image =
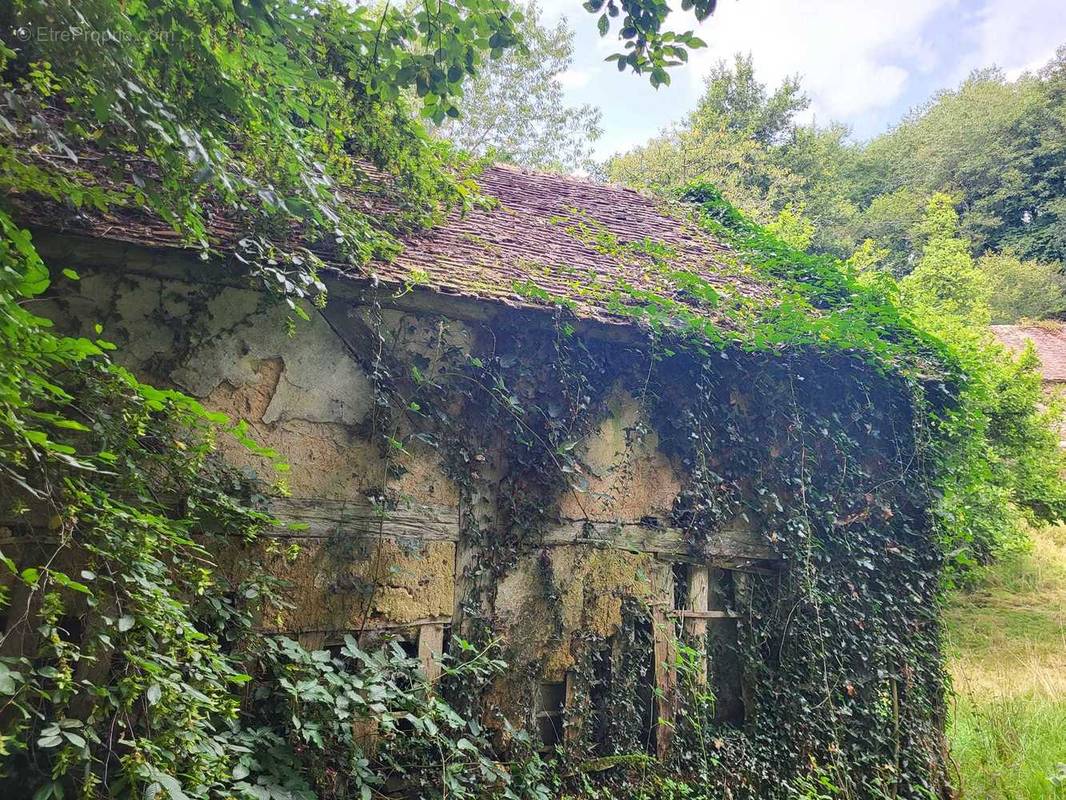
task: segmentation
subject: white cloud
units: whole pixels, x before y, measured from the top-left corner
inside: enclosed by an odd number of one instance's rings
[[[936,14],[957,0],[879,0],[870,3],[851,0],[808,0],[802,3],[777,0],[739,0],[720,4],[717,12],[698,32],[710,45],[693,57],[690,72],[694,94],[702,90],[702,79],[716,60],[730,58],[734,52],[751,52],[759,78],[773,87],[790,74],[800,74],[803,86],[812,98],[812,112],[819,118],[844,119],[893,104],[903,95],[912,70],[928,71],[936,65],[935,49],[922,35],[923,29]]]
[[[565,89],[578,89],[587,86],[593,77],[591,71],[571,68],[564,71],[557,76],[557,79]]]
[[[672,69],[673,85],[654,92],[645,77],[616,71],[613,65],[604,65],[603,56],[620,48],[615,31],[602,39],[596,32],[596,17],[581,9],[579,0],[543,0],[546,21],[565,13],[576,33],[575,61],[563,78],[568,103],[594,103],[603,109],[605,134],[595,147],[600,157],[643,141],[686,116],[702,93],[704,79],[715,62],[732,59],[734,52],[751,53],[759,80],[773,88],[789,75],[799,74],[812,103],[802,120],[841,121],[852,125],[858,137],[874,135],[900,119],[909,107],[922,102],[938,89],[954,87],[973,69],[998,64],[1012,77],[1046,63],[1066,38],[1065,0],[765,0],[720,0],[715,15],[701,25],[675,4],[668,22],[672,30],[694,30],[710,46],[691,53],[690,64]]]
[[[1012,79],[1027,70],[1035,70],[1047,62],[1054,56],[1057,45],[1066,44],[1066,11],[1061,4],[1042,0],[986,0],[971,14],[972,24],[969,28],[974,46],[963,60],[966,73],[975,68],[994,64],[1003,68]],[[964,77],[964,71],[958,69],[956,77]]]

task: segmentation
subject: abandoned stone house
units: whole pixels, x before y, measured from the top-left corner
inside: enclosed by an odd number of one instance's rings
[[[738,493],[752,496],[695,537],[701,512],[682,513],[693,466],[662,440],[687,403],[700,402],[702,389],[682,370],[663,381],[655,404],[641,394],[641,381],[600,369],[580,388],[589,417],[565,446],[574,474],[539,511],[532,541],[514,534],[517,501],[533,493],[537,469],[504,452],[496,414],[467,413],[469,452],[404,421],[392,434],[403,443],[390,453],[373,431],[383,400],[375,372],[384,361],[429,383],[460,365],[494,360],[517,374],[519,399],[537,391],[536,383],[561,329],[604,359],[639,357],[648,333],[587,285],[614,281],[649,291],[659,285],[647,242],[669,249],[672,262],[699,272],[722,297],[769,292],[723,245],[684,214],[638,192],[497,166],[480,177],[482,190],[499,202],[409,237],[400,255],[364,274],[326,273],[330,301],[289,335],[286,310],[237,277],[183,249],[164,224],[142,217],[33,221],[36,244],[54,265],[76,267],[81,280],[55,283],[51,315],[70,330],[91,334],[95,322],[118,347],[115,356],[147,381],[179,388],[215,410],[246,421],[257,442],[282,454],[290,466],[286,495],[272,500],[275,514],[297,525],[271,534],[283,552],[270,562],[289,588],[263,625],[317,648],[335,646],[345,634],[394,635],[434,681],[440,675],[440,657],[474,605],[509,666],[486,693],[489,723],[528,730],[546,745],[592,738],[593,752],[612,753],[603,705],[624,692],[632,694],[641,749],[666,758],[679,705],[678,642],[706,642],[696,661],[696,679],[710,685],[721,730],[743,732],[754,720],[804,716],[801,709],[763,696],[736,643],[772,621],[753,609],[752,595],[769,593],[795,565],[777,546],[789,532],[766,524],[759,504],[798,502],[795,490],[768,492],[756,474],[728,478]],[[889,527],[924,512],[890,509],[888,471],[903,457],[871,446],[868,463],[856,466],[873,488],[839,508],[839,526],[876,517]],[[747,383],[725,370],[715,386],[738,426],[755,416],[783,375],[766,356],[766,382]],[[834,403],[847,370],[828,356],[807,354],[798,367],[801,401]],[[889,703],[881,668],[862,667],[853,683],[833,683],[847,702]],[[786,631],[780,642],[764,647],[767,670],[788,661],[787,628],[796,624],[794,608],[771,622]],[[883,619],[866,621],[871,630],[898,627],[909,636],[935,619],[894,618],[888,603]],[[273,481],[264,458],[227,445],[225,456]],[[940,755],[935,719],[901,734],[928,738],[928,760]],[[908,692],[924,680],[919,665],[898,665]],[[244,549],[219,554],[225,569],[240,570]],[[858,566],[836,560],[843,586]],[[890,560],[910,545],[889,543],[880,555]],[[440,415],[462,417],[461,397]],[[766,450],[774,458],[785,447],[767,439]],[[895,403],[887,382],[882,405]],[[528,375],[511,368],[527,361]],[[549,407],[543,424],[556,424]]]

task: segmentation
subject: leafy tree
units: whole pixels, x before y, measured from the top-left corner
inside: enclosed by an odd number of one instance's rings
[[[1010,323],[1023,319],[1040,319],[1062,315],[1066,310],[1066,278],[1058,266],[1039,262],[1022,260],[1010,251],[1002,253],[987,253],[977,259],[977,268],[984,274],[991,291],[990,306],[993,323]]]
[[[922,327],[952,346],[969,377],[963,389],[959,412],[941,421],[942,432],[954,445],[944,471],[948,475],[940,508],[945,530],[952,531],[951,555],[959,564],[986,563],[1001,551],[1025,540],[1019,522],[1027,516],[1043,519],[1062,518],[1066,511],[1066,487],[1060,477],[1066,461],[1058,447],[1056,428],[1063,411],[1057,402],[1046,406],[1037,362],[1032,351],[1014,360],[992,338],[987,327],[991,317],[992,287],[987,272],[974,262],[968,241],[962,238],[954,197],[938,192],[930,198],[918,230],[924,242],[918,266],[900,282],[900,300]]]
[[[564,17],[552,28],[544,27],[536,2],[523,8],[524,19],[517,29],[521,44],[490,63],[465,83],[460,117],[448,120],[437,130],[459,147],[477,155],[490,155],[494,158],[532,168],[563,171],[591,167],[591,145],[601,134],[601,111],[590,105],[572,107],[565,104],[560,76],[573,62],[574,35]]]
[[[728,200],[763,224],[771,224],[787,209],[803,208],[803,216],[815,226],[809,243],[816,251],[846,255],[854,246],[854,238],[848,226],[856,212],[847,195],[852,156],[846,140],[847,129],[839,125],[821,129],[799,125],[795,117],[810,105],[796,78],[789,78],[772,91],[756,80],[751,56],[735,55],[732,65],[721,61],[707,78],[705,90],[695,110],[679,125],[641,147],[609,160],[605,171],[612,180],[668,193],[694,181],[709,181],[716,184]]]
[[[991,291],[985,272],[978,269],[970,252],[969,243],[959,236],[959,218],[955,208],[955,198],[938,192],[929,200],[919,231],[925,240],[921,257],[915,269],[901,281],[902,296],[909,305],[935,314],[957,318],[976,325],[987,325],[991,316],[989,304]]]
[[[765,146],[783,143],[793,129],[795,115],[808,108],[811,101],[801,90],[798,76],[789,77],[771,93],[767,92],[766,86],[756,80],[752,56],[737,53],[731,66],[723,60],[715,65],[705,80],[705,91],[688,122],[706,127],[716,127],[751,138]]]
[[[886,249],[885,266],[898,276],[903,276],[912,269],[920,253],[919,230],[927,199],[907,186],[893,192],[877,196],[852,219],[852,227],[857,237],[874,240]]]
[[[868,184],[861,190],[867,200],[905,188],[926,196],[935,191],[951,191],[961,195],[962,226],[980,252],[1011,247],[1022,257],[1053,261],[1066,259],[1066,181],[1066,48],[1062,48],[1054,60],[1036,74],[1027,74],[1009,82],[1001,71],[992,68],[973,73],[958,89],[942,92],[907,117],[895,130],[872,141],[861,155]]]
[[[773,221],[767,226],[767,230],[791,247],[801,250],[807,250],[812,241],[814,233],[814,225],[810,220],[803,216],[802,210],[798,210],[790,205],[781,210]]]
[[[975,72],[958,89],[942,92],[908,115],[896,128],[864,145],[849,141],[845,126],[798,125],[795,116],[807,106],[797,79],[788,79],[772,94],[755,80],[751,58],[737,57],[732,65],[718,65],[695,112],[678,126],[642,147],[611,160],[606,171],[614,179],[667,192],[689,181],[707,179],[720,185],[725,196],[766,225],[788,205],[801,206],[815,227],[811,248],[845,258],[867,237],[890,251],[885,264],[899,277],[915,266],[923,249],[915,230],[929,196],[940,191],[959,196],[960,225],[976,254],[1009,250],[1024,260],[1056,263],[1066,259],[1066,52],[1064,47],[1045,68],[1011,82],[995,68]]]
[[[709,181],[718,185],[727,199],[762,222],[770,222],[788,203],[796,201],[793,190],[798,178],[775,163],[771,148],[791,123],[792,116],[807,105],[807,98],[800,94],[795,81],[788,81],[772,93],[754,79],[751,57],[737,54],[732,67],[721,61],[707,79],[704,93],[695,109],[683,123],[642,147],[610,160],[605,169],[611,180],[661,191],[669,191],[694,181]]]

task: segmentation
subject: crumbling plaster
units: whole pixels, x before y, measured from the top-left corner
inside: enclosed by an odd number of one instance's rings
[[[648,516],[665,517],[670,514],[674,501],[681,489],[680,476],[659,448],[658,436],[648,422],[647,413],[637,398],[619,386],[614,386],[608,397],[607,414],[577,449],[589,484],[585,492],[569,492],[561,498],[561,516],[571,519],[588,519],[595,522],[632,521]]]
[[[384,494],[394,501],[458,507],[458,489],[440,472],[438,452],[415,441],[390,458],[402,468],[387,481],[380,448],[366,438],[366,420],[374,404],[373,385],[360,363],[374,332],[382,334],[381,346],[432,378],[450,356],[472,352],[474,335],[467,325],[438,316],[339,304],[298,324],[295,336],[287,331],[288,309],[252,291],[139,276],[89,271],[62,298],[67,325],[91,337],[96,322],[119,347],[116,357],[146,379],[174,385],[234,419],[247,419],[253,439],[281,454],[292,467],[285,480],[293,496],[359,502]],[[289,630],[340,630],[367,624],[399,624],[451,615],[454,601],[455,544],[430,541],[410,552],[387,540],[353,540],[340,531],[334,539],[302,539],[294,560],[272,555],[272,569],[291,584],[283,599],[294,608],[277,610],[272,623]],[[653,556],[582,546],[549,547],[542,563],[528,555],[500,582],[496,595],[496,620],[511,643],[556,676],[572,665],[582,636],[609,637],[619,628],[623,598],[649,599]],[[681,485],[677,471],[661,452],[639,400],[618,385],[609,394],[606,415],[577,449],[588,479],[587,490],[566,492],[560,499],[561,518],[604,522],[668,516]],[[232,441],[222,445],[225,457],[269,479],[270,465]],[[545,587],[543,569],[548,564],[555,585]],[[240,550],[223,557],[233,567]]]

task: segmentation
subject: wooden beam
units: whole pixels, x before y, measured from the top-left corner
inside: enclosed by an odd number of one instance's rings
[[[283,524],[264,532],[265,537],[296,541],[358,536],[396,540],[459,542],[459,512],[455,507],[420,505],[383,511],[366,503],[330,499],[289,497],[271,499],[270,510]],[[650,553],[674,560],[765,573],[765,563],[779,560],[777,553],[756,533],[738,526],[727,526],[714,533],[700,552],[695,554],[681,529],[664,525],[650,526],[637,521],[600,522],[563,518],[535,543],[537,547],[587,545],[639,553]],[[49,539],[46,519],[18,520],[21,525],[42,530],[34,541],[43,542]],[[26,537],[12,537],[0,544],[25,545]],[[0,519],[0,525],[7,525],[9,521]]]
[[[297,523],[297,529],[280,526],[268,532],[268,536],[296,540],[358,535],[394,539],[416,539],[422,541],[459,541],[459,516],[457,508],[421,505],[383,511],[367,504],[317,498],[278,498],[271,501],[271,511],[285,523]],[[713,534],[700,553],[696,554],[680,529],[664,525],[647,525],[637,521],[601,522],[564,518],[545,533],[538,546],[588,545],[661,555],[676,560],[720,563],[728,568],[745,565],[756,570],[762,562],[778,560],[778,556],[758,534],[738,526],[727,526]]]
[[[420,628],[426,626],[451,624],[451,616],[422,618],[405,622],[395,622],[383,620],[369,620],[362,630],[368,632],[414,628]],[[296,631],[289,629],[264,628],[259,631],[265,635],[285,635],[290,636],[331,635],[341,633],[355,633],[358,631],[347,631],[334,628],[326,629],[313,629],[307,628]]]
[[[671,613],[671,616],[684,619],[686,632],[689,632],[689,624],[697,625],[702,623],[701,633],[706,634],[706,620],[731,619],[735,619],[740,615],[726,610],[710,610],[706,611],[684,610],[679,610]]]

